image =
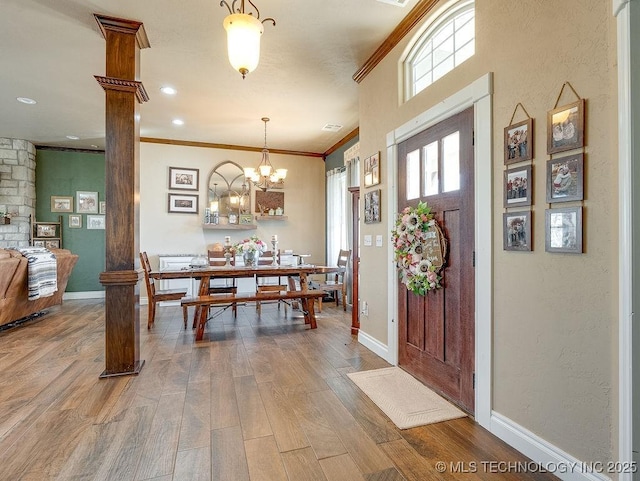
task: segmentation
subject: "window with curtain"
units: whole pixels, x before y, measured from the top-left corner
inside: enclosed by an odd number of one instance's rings
[[[413,97],[475,54],[475,2],[471,0],[465,0],[456,3],[449,8],[432,21],[428,28],[418,37],[406,58],[404,64],[405,101]]]
[[[349,229],[348,220],[350,216],[348,201],[347,178],[347,169],[343,168],[338,168],[327,172],[326,192],[327,206],[327,265],[334,265],[337,261],[340,249],[348,249],[349,242],[348,237]]]

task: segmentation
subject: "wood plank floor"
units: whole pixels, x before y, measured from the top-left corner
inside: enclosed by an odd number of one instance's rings
[[[104,307],[102,301],[68,301],[45,316],[0,334],[0,480],[191,481],[291,481],[502,480],[556,480],[548,473],[527,473],[498,464],[529,461],[467,418],[401,431],[347,378],[346,373],[389,366],[386,362],[358,343],[350,334],[350,314],[325,305],[316,330],[307,330],[298,311],[286,318],[274,305],[263,305],[261,319],[256,318],[254,306],[239,307],[237,320],[228,311],[208,323],[204,341],[194,344],[194,332],[183,329],[180,307],[160,307],[153,330],[141,329],[141,358],[147,361],[139,376],[98,379],[104,368]],[[146,320],[146,307],[142,306],[140,316]]]

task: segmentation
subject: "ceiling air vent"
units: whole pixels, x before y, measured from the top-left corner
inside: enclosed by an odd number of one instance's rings
[[[332,132],[338,132],[343,127],[342,125],[334,124],[326,124],[322,129],[323,131]]]
[[[380,3],[384,3],[401,7],[404,7],[408,2],[408,0],[376,0],[380,2]]]

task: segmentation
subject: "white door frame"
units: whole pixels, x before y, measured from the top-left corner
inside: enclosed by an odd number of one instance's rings
[[[618,159],[619,253],[618,258],[619,266],[618,325],[618,343],[619,347],[618,366],[619,383],[618,424],[618,442],[619,446],[618,461],[624,464],[633,462],[633,410],[632,365],[633,338],[632,333],[633,309],[633,286],[632,282],[633,252],[633,163],[634,153],[632,125],[633,113],[632,108],[637,99],[632,98],[631,85],[631,33],[630,0],[613,0],[613,13],[617,21],[618,103]],[[629,473],[620,473],[618,481],[631,481],[633,475]]]
[[[492,354],[492,290],[493,286],[492,265],[492,96],[493,90],[492,73],[490,72],[470,84],[458,92],[401,126],[387,134],[386,142],[387,154],[387,178],[390,182],[387,198],[388,228],[392,229],[397,211],[397,147],[399,143],[441,121],[474,106],[474,131],[475,137],[474,158],[475,247],[476,257],[475,280],[475,370],[476,376],[475,399],[475,420],[488,430],[491,418]],[[396,318],[398,310],[397,275],[393,257],[393,245],[387,242],[389,263],[387,268],[388,286],[388,362],[398,365],[398,332]]]

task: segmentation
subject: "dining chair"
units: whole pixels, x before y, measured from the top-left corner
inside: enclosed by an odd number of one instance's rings
[[[347,269],[351,254],[351,250],[340,250],[338,255],[337,266],[342,269],[338,272],[329,274],[329,279],[319,282],[319,289],[332,294],[335,300],[336,308],[339,304],[338,291],[341,295],[341,301],[343,305],[343,310],[346,311],[346,286],[347,288],[346,277]],[[319,309],[321,312],[321,301]]]
[[[237,295],[237,278],[228,278],[226,279],[220,279],[212,280],[209,286],[209,294],[230,294]],[[214,248],[208,250],[209,266],[224,266],[226,263],[226,259],[224,256],[224,250],[220,248],[222,244],[217,244],[212,247]],[[231,306],[234,317],[237,316],[237,304],[232,302]],[[231,256],[230,261],[231,266],[235,266],[235,256]]]
[[[155,315],[158,302],[167,301],[178,300],[187,295],[187,289],[168,289],[164,290],[156,289],[155,279],[151,277],[151,266],[146,251],[140,253],[140,259],[144,272],[146,286],[147,290],[148,306],[148,330],[152,327],[155,321]],[[188,315],[186,306],[183,306],[183,316],[185,330],[187,325],[187,319]]]
[[[256,292],[260,293],[261,292],[286,291],[288,288],[287,284],[283,283],[280,277],[277,277],[276,283],[270,282],[266,279],[269,278],[273,279],[274,275],[266,274],[264,275],[256,274]],[[258,259],[258,265],[271,265],[273,261],[273,251],[264,251]],[[269,301],[278,303],[278,309],[280,309],[280,303],[284,304],[285,308],[285,317],[287,314],[287,303],[283,300],[276,301]],[[261,313],[261,301],[256,301],[256,309],[259,316]],[[277,250],[277,263],[280,265],[280,250]]]

